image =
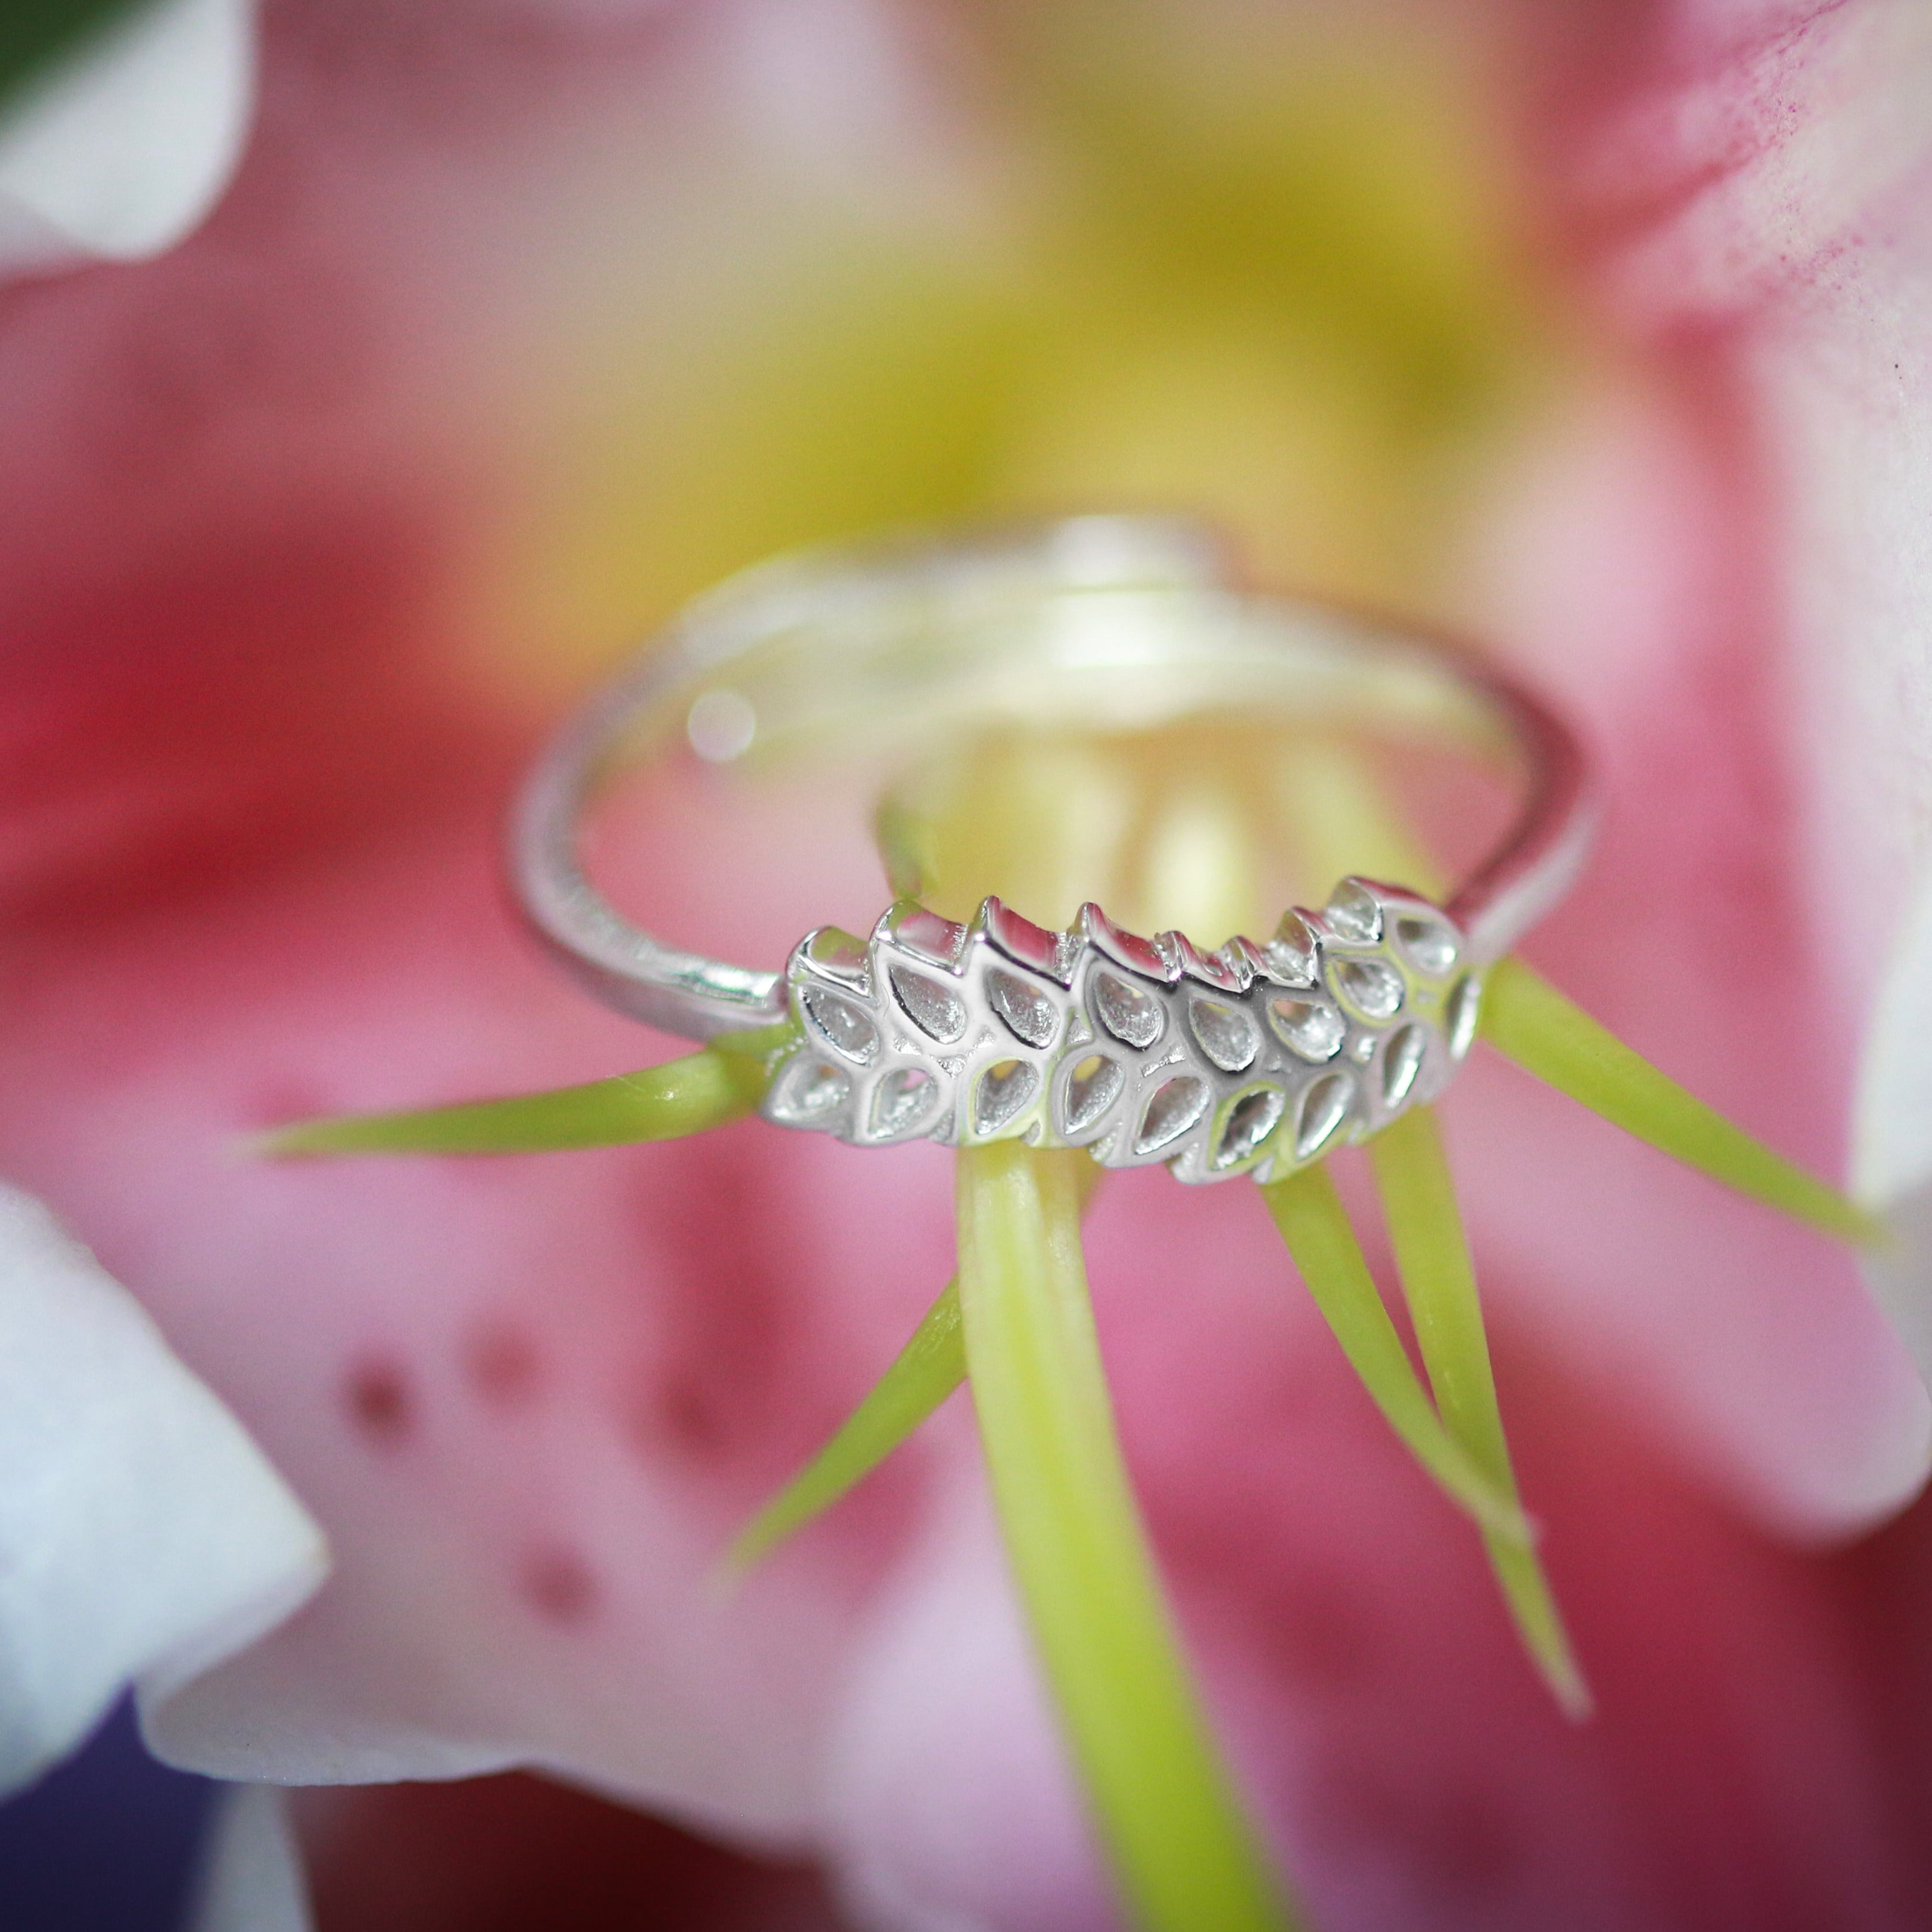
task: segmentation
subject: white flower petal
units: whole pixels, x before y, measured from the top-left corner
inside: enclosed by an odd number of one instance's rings
[[[1896,939],[1869,1025],[1856,1119],[1857,1136],[1853,1150],[1854,1185],[1862,1198],[1887,1207],[1932,1180],[1932,878],[1924,884]]]
[[[254,1640],[314,1590],[326,1567],[321,1534],[232,1416],[172,1354],[147,1316],[28,1196],[0,1188],[0,1790],[26,1780],[77,1743],[131,1678],[159,1690],[179,1684]]]
[[[312,1924],[302,1864],[282,1791],[274,1786],[246,1785],[234,1786],[221,1797],[205,1849],[202,1879],[190,1924],[194,1932],[310,1932]]]
[[[253,27],[250,0],[166,0],[141,8],[74,58],[41,79],[0,118],[0,272],[43,272],[94,257],[131,261],[160,253],[183,238],[205,216],[227,182],[243,145],[253,98]]]
[[[1853,1149],[1855,1185],[1862,1198],[1887,1210],[1899,1245],[1868,1262],[1866,1272],[1874,1294],[1898,1330],[1929,1385],[1932,1385],[1932,880],[1923,886],[1894,946],[1865,1040]]]

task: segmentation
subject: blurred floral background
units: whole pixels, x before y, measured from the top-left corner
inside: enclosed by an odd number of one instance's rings
[[[1612,812],[1602,854],[1531,950],[1576,998],[1762,1138],[1895,1211],[1901,1244],[1872,1280],[1492,1064],[1474,1068],[1446,1112],[1544,1554],[1598,1695],[1571,1728],[1522,1669],[1479,1552],[1384,1435],[1316,1319],[1286,1290],[1263,1216],[1126,1176],[1091,1229],[1100,1318],[1136,1480],[1232,1760],[1321,1927],[1907,1927],[1932,1916],[1932,1423],[1915,1243],[1932,1170],[1932,914],[1918,884],[1932,813],[1932,21],[1915,0],[154,0],[28,46],[0,98],[0,1172],[47,1202],[267,1462],[175,1408],[86,1478],[35,1485],[114,1404],[23,1287],[0,1313],[52,1420],[0,1442],[0,1657],[24,1780],[78,1744],[132,1679],[164,1758],[225,1780],[203,1907],[208,1928],[656,1926],[1055,1930],[1114,1922],[1017,1624],[980,1483],[969,1416],[953,1403],[910,1450],[734,1598],[706,1581],[745,1514],[824,1437],[903,1338],[950,1266],[948,1172],[938,1150],[880,1161],[749,1123],[700,1142],[568,1157],[269,1169],[233,1153],[250,1129],[298,1115],[555,1084],[672,1050],[555,976],[506,910],[495,854],[508,790],[547,724],[685,597],[773,550],[882,526],[1096,507],[1178,508],[1238,538],[1252,573],[1450,621],[1563,702],[1595,743]],[[622,862],[670,930],[747,958],[829,916],[863,928],[883,901],[862,851],[800,874],[785,798],[686,788]],[[161,1925],[187,1881],[187,1789],[149,1780],[124,1719],[1,1850],[68,1830]],[[43,1887],[37,1924],[80,1914],[84,1874]]]

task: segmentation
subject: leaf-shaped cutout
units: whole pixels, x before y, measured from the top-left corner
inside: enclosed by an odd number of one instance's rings
[[[1482,991],[1481,981],[1473,974],[1462,978],[1452,990],[1444,1006],[1444,1024],[1451,1054],[1459,1060],[1466,1055],[1476,1035],[1479,1023]]]
[[[1126,1078],[1120,1064],[1109,1055],[1094,1052],[1073,1066],[1066,1078],[1063,1111],[1063,1130],[1069,1136],[1084,1133],[1108,1112],[1124,1089]]]
[[[895,965],[888,968],[888,976],[896,1000],[917,1028],[928,1037],[943,1044],[956,1043],[965,1033],[969,1018],[965,1003],[956,991],[932,977]]]
[[[879,1045],[879,1033],[871,1017],[852,1000],[821,986],[807,985],[800,989],[800,1002],[817,1032],[837,1051],[858,1064],[868,1064],[876,1056]]]
[[[1052,1043],[1059,1028],[1060,1013],[1057,1005],[1042,989],[1014,974],[993,968],[986,972],[986,982],[989,1000],[1003,1022],[1018,1039],[1035,1048],[1044,1049]]]
[[[1354,1093],[1353,1078],[1346,1072],[1336,1072],[1313,1080],[1303,1094],[1295,1128],[1294,1152],[1297,1160],[1310,1160],[1327,1145],[1346,1120]]]
[[[824,1119],[844,1102],[851,1092],[851,1077],[842,1069],[809,1052],[801,1052],[781,1073],[772,1099],[772,1114],[787,1124],[809,1126]]]
[[[1370,1020],[1380,1022],[1392,1018],[1402,1006],[1404,994],[1401,977],[1390,968],[1378,959],[1349,959],[1334,962],[1329,968],[1329,986],[1343,1001]]]
[[[1206,1110],[1211,1096],[1205,1082],[1198,1076],[1183,1074],[1168,1079],[1154,1094],[1144,1110],[1135,1145],[1136,1152],[1147,1154],[1174,1142],[1192,1127]]]
[[[1212,1064],[1229,1074],[1242,1072],[1252,1064],[1259,1048],[1260,1035],[1254,1020],[1244,1008],[1217,1000],[1196,997],[1188,1002],[1189,1025],[1203,1053]]]
[[[884,1137],[910,1133],[932,1114],[940,1096],[939,1084],[926,1070],[914,1066],[896,1067],[880,1079],[873,1094],[871,1125],[873,1133]]]
[[[1432,919],[1407,915],[1396,920],[1396,936],[1402,951],[1419,970],[1435,978],[1447,974],[1456,964],[1460,950],[1455,934],[1444,922]]]
[[[1324,910],[1324,920],[1333,931],[1346,940],[1369,944],[1381,939],[1383,919],[1378,901],[1361,884],[1352,878],[1343,880],[1335,889]]]
[[[1426,1030],[1418,1022],[1405,1025],[1388,1037],[1382,1052],[1380,1075],[1383,1104],[1389,1108],[1399,1108],[1407,1098],[1420,1071],[1426,1055],[1428,1037]]]
[[[1094,1007],[1103,1027],[1118,1040],[1143,1051],[1158,1041],[1164,1026],[1164,1010],[1160,1001],[1147,990],[1132,985],[1104,970],[1096,971],[1092,980]]]
[[[1324,1064],[1340,1052],[1346,1036],[1347,1023],[1337,1008],[1324,999],[1278,996],[1269,1000],[1266,1009],[1271,1028],[1288,1047],[1300,1058],[1314,1064]]]
[[[974,1114],[975,1131],[982,1136],[994,1133],[1014,1120],[1028,1108],[1038,1090],[1040,1072],[1031,1064],[1014,1058],[991,1065],[981,1074],[975,1089]]]
[[[1286,1108],[1287,1096],[1282,1089],[1270,1084],[1253,1088],[1238,1095],[1228,1108],[1215,1142],[1214,1164],[1216,1169],[1224,1171],[1253,1154],[1276,1127]]]

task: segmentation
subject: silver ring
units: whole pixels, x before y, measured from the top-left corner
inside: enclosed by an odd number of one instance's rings
[[[783,559],[743,573],[696,602],[566,728],[534,767],[513,818],[510,864],[516,892],[538,933],[610,1004],[654,1026],[696,1039],[794,1021],[797,1036],[776,1067],[761,1109],[770,1120],[867,1145],[1023,1137],[1041,1145],[1085,1146],[1106,1166],[1166,1163],[1184,1180],[1276,1176],[1371,1132],[1447,1085],[1474,1038],[1484,972],[1562,897],[1582,865],[1596,820],[1582,752],[1572,734],[1531,694],[1452,647],[1361,614],[1232,588],[1223,552],[1195,527],[1147,517],[1088,517],[938,543],[900,543]],[[587,879],[578,851],[581,818],[599,788],[633,751],[662,754],[680,742],[718,764],[862,725],[918,745],[939,731],[1005,721],[1125,730],[1228,711],[1450,740],[1516,767],[1522,804],[1502,842],[1442,905],[1402,886],[1348,878],[1320,912],[1292,910],[1265,944],[1236,936],[1210,953],[1172,932],[1145,939],[1120,930],[1090,903],[1069,932],[1046,932],[991,898],[964,927],[902,899],[884,914],[868,940],[824,927],[799,941],[782,973],[740,967],[669,946],[620,916]]]

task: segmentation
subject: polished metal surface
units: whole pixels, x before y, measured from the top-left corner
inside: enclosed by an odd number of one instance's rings
[[[1529,694],[1450,649],[1358,614],[1228,588],[1221,552],[1192,527],[1148,518],[1086,518],[950,542],[785,559],[739,577],[700,601],[564,731],[533,771],[514,819],[511,862],[518,892],[536,928],[604,999],[650,1024],[696,1038],[794,1018],[800,1039],[767,1092],[766,1117],[867,1145],[1023,1136],[1041,1145],[1084,1145],[1110,1166],[1164,1162],[1186,1180],[1280,1173],[1374,1130],[1448,1082],[1474,1036],[1484,969],[1564,893],[1583,860],[1594,820],[1580,748]],[[1508,835],[1441,908],[1399,885],[1345,880],[1321,912],[1292,911],[1265,944],[1238,938],[1207,953],[1176,932],[1138,938],[1089,904],[1072,932],[1046,933],[991,899],[964,928],[904,901],[888,910],[868,940],[824,928],[799,942],[782,975],[670,948],[617,914],[584,874],[577,847],[585,808],[627,752],[647,757],[681,740],[713,762],[828,742],[858,729],[916,746],[947,730],[1004,722],[1122,730],[1229,712],[1453,741],[1517,768],[1523,802]]]
[[[1322,914],[1290,912],[1267,945],[1237,939],[1205,956],[1176,932],[1147,939],[1119,930],[1091,903],[1070,932],[1046,932],[988,898],[970,926],[954,924],[908,901],[889,909],[868,941],[824,928],[795,948],[786,978],[802,1039],[773,1081],[763,1111],[778,1124],[827,1130],[855,1144],[882,1145],[921,1137],[966,1144],[1019,1135],[1041,1146],[1084,1146],[1109,1167],[1166,1163],[1184,1181],[1215,1180],[1252,1170],[1272,1178],[1384,1124],[1407,1106],[1439,1094],[1469,1047],[1478,1016],[1481,974],[1465,964],[1464,939],[1438,908],[1401,889],[1347,879]]]

